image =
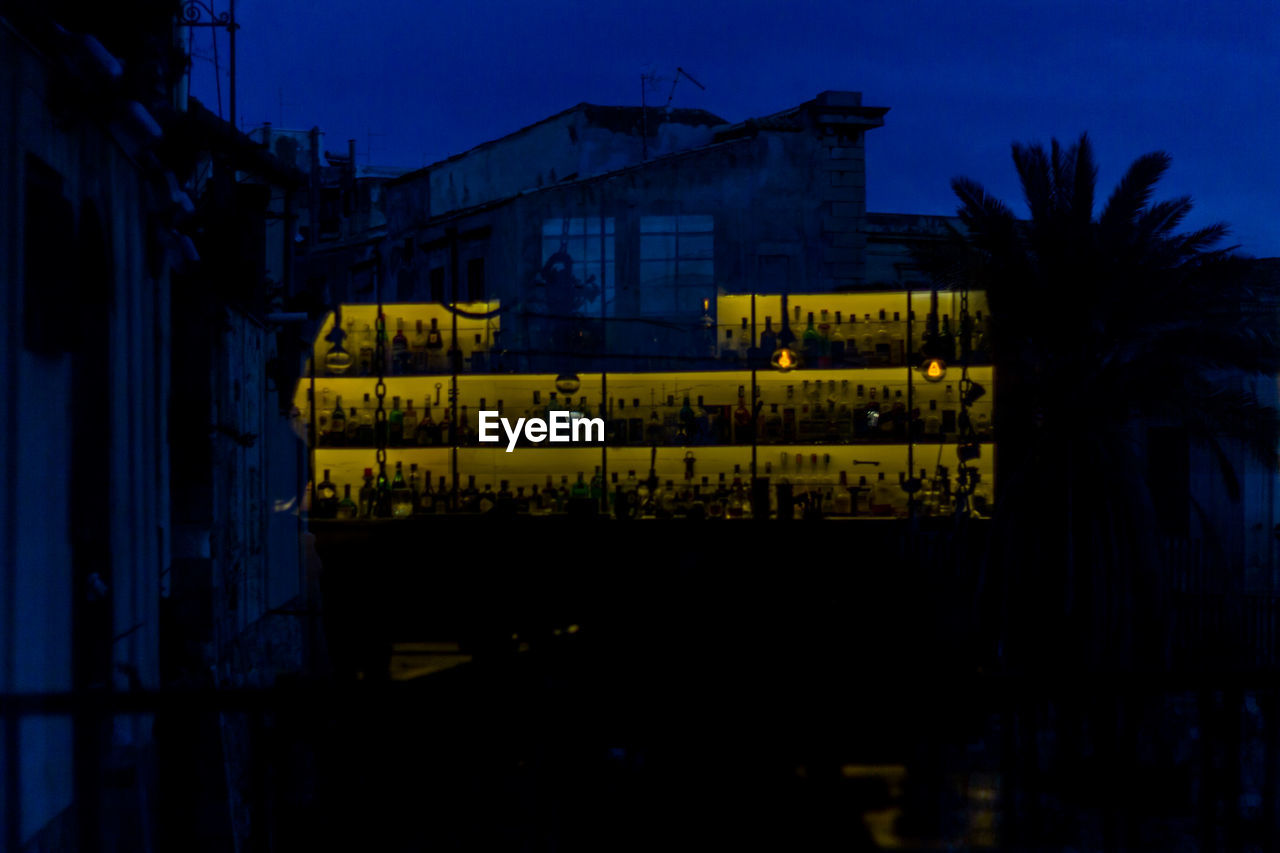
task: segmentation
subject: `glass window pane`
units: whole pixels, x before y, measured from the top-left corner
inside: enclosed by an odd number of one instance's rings
[[[640,230],[642,234],[647,233],[670,233],[676,231],[676,217],[670,216],[645,216],[641,218]]]
[[[710,235],[689,236],[682,234],[679,238],[679,257],[684,258],[695,258],[708,259],[714,257],[714,238]]]
[[[709,232],[713,231],[713,217],[709,215],[685,215],[678,218],[679,229],[681,233],[696,232]]]
[[[640,256],[642,260],[648,260],[675,257],[676,242],[674,236],[661,236],[647,235],[640,238]]]

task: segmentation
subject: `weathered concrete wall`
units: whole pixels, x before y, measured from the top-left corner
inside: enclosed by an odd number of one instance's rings
[[[157,264],[146,214],[149,188],[133,159],[105,127],[84,118],[55,116],[48,63],[0,20],[0,246],[0,284],[10,333],[0,351],[0,385],[6,392],[0,484],[0,691],[32,692],[70,690],[78,679],[104,675],[127,689],[123,666],[144,686],[156,687],[158,678],[158,590],[168,548],[166,419],[168,282],[163,263]],[[18,724],[18,833],[24,841],[69,806],[72,796],[72,724],[67,718],[29,717]],[[64,288],[44,308],[64,320],[65,345],[34,353],[22,331],[34,310],[23,282],[30,266],[65,263],[70,258],[82,264],[55,278]],[[57,176],[69,215],[66,233],[43,235],[54,241],[54,251],[27,258],[30,173],[39,165],[41,172]],[[122,718],[114,724],[113,745],[126,750],[145,746],[151,738],[148,720]],[[100,664],[76,663],[75,647],[110,650]],[[82,275],[89,254],[103,259],[89,280]],[[83,318],[86,299],[103,300],[105,309]],[[95,572],[106,586],[100,589],[88,580]],[[84,375],[103,377],[86,389]],[[0,828],[16,816],[3,814]],[[12,757],[0,754],[0,768]]]

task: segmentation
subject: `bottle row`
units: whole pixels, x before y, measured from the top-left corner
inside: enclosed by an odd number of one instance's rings
[[[382,344],[381,376],[429,375],[456,372],[480,373],[502,369],[500,364],[490,362],[490,351],[501,352],[500,330],[486,323],[481,331],[473,331],[470,325],[455,338],[452,329],[442,329],[437,317],[430,318],[425,325],[423,320],[417,319],[412,328],[406,329],[404,318],[396,318],[394,335],[389,337],[383,316],[372,325],[365,323],[357,330],[357,321],[348,319],[345,330],[334,328],[325,338],[331,342],[317,364],[324,366],[316,372],[326,376],[371,377],[378,375],[378,342]]]
[[[709,477],[661,480],[653,474],[639,480],[633,468],[623,477],[612,471],[607,484],[598,465],[589,481],[581,471],[573,481],[563,474],[557,484],[549,474],[543,483],[515,484],[505,479],[477,487],[475,475],[468,475],[465,485],[453,491],[443,475],[434,484],[430,470],[419,481],[418,466],[412,463],[407,478],[399,461],[391,477],[378,476],[368,467],[353,497],[353,483],[342,483],[341,496],[327,469],[317,486],[312,518],[345,520],[395,518],[456,513],[540,514],[606,514],[621,518],[717,518],[872,517],[885,518],[954,516],[962,490],[970,493],[963,503],[970,516],[987,517],[993,507],[989,486],[975,469],[959,469],[956,476],[940,465],[931,477],[926,468],[914,479],[901,470],[893,480],[882,471],[871,478],[860,474],[855,484],[844,470],[835,477],[799,474],[772,479],[771,464],[767,464],[765,476],[752,480],[736,465],[730,479],[723,471],[713,483]]]
[[[702,318],[704,352],[731,367],[767,365],[779,349],[786,347],[800,355],[797,367],[880,367],[903,366],[922,357],[942,358],[947,364],[963,360],[972,365],[990,364],[988,319],[978,310],[972,317],[964,310],[954,322],[950,315],[930,312],[921,323],[913,312],[879,310],[877,317],[867,312],[860,321],[854,313],[847,317],[840,311],[810,311],[802,322],[801,306],[794,305],[794,324],[784,312],[780,327],[775,327],[772,315],[766,315],[758,337],[748,318],[743,316],[738,327],[719,325],[708,313]]]
[[[981,310],[971,316],[963,310],[955,320],[948,314],[928,313],[921,322],[913,312],[881,310],[861,316],[825,309],[808,312],[803,321],[800,305],[793,306],[794,324],[785,312],[776,328],[773,316],[765,315],[763,328],[755,329],[745,316],[738,326],[723,324],[705,313],[698,326],[702,353],[730,369],[768,366],[775,353],[786,346],[799,357],[795,366],[813,368],[902,366],[917,356],[938,357],[949,363],[965,360],[973,365],[990,363],[988,321]],[[394,319],[394,334],[387,329],[387,318],[381,317],[370,324],[351,319],[325,336],[330,344],[318,348],[318,374],[328,376],[378,376],[378,341],[382,341],[382,376],[400,376],[503,372],[501,331],[493,322],[467,323],[457,331],[442,328],[438,317],[414,320],[410,327],[402,316]]]
[[[552,413],[565,412],[568,420],[600,418],[604,440],[589,444],[674,446],[760,443],[769,444],[865,442],[946,441],[971,429],[979,440],[992,437],[990,399],[975,399],[967,409],[961,407],[954,386],[930,386],[908,395],[906,387],[856,385],[851,393],[847,380],[838,390],[833,380],[825,390],[819,381],[799,394],[789,385],[781,402],[758,398],[753,411],[743,386],[738,386],[736,402],[708,402],[703,395],[681,397],[669,393],[664,401],[643,405],[640,399],[611,398],[602,413],[593,408],[586,396],[549,394],[545,402],[536,390],[528,406],[508,406],[504,400],[479,399],[477,406],[460,405],[456,420],[451,407],[434,408],[429,397],[418,410],[413,400],[392,396],[385,405],[387,446],[479,446],[480,412],[497,412],[496,418],[552,420]],[[360,406],[346,406],[340,394],[331,405],[325,392],[316,411],[317,447],[374,447],[377,442],[376,402],[366,392]],[[516,445],[528,446],[532,443],[523,432]]]

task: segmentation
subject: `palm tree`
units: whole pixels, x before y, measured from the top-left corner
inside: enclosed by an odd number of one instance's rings
[[[1276,413],[1247,391],[1231,389],[1223,373],[1276,375],[1280,367],[1273,313],[1244,310],[1259,300],[1247,274],[1249,262],[1229,248],[1216,248],[1228,232],[1221,223],[1182,234],[1177,229],[1193,207],[1189,196],[1153,202],[1156,185],[1171,163],[1163,151],[1137,158],[1095,218],[1096,167],[1087,133],[1069,147],[1013,144],[1012,152],[1030,213],[1024,221],[975,181],[959,177],[951,183],[961,203],[959,216],[968,232],[951,250],[928,259],[935,276],[987,290],[1000,391],[996,396],[1000,478],[995,540],[1004,546],[997,560],[1008,583],[1008,628],[1005,664],[1132,665],[1143,637],[1158,640],[1160,598],[1153,574],[1161,559],[1143,456],[1145,425],[1176,425],[1217,457],[1229,494],[1238,499],[1239,481],[1229,462],[1229,441],[1240,441],[1274,471],[1278,436]]]
[[[1242,443],[1271,472],[1277,463],[1277,413],[1229,378],[1280,374],[1280,347],[1275,334],[1274,288],[1250,278],[1249,261],[1220,246],[1228,230],[1221,224],[1183,233],[1177,230],[1193,206],[1189,197],[1153,202],[1156,185],[1170,165],[1169,155],[1157,151],[1134,161],[1095,218],[1096,166],[1087,134],[1069,147],[1013,144],[1012,152],[1030,214],[1024,221],[972,179],[953,180],[966,233],[921,260],[941,283],[986,289],[990,309],[992,350],[999,377],[996,422],[999,483],[991,567],[999,583],[987,584],[1001,601],[999,666],[1007,671],[1056,676],[1072,671],[1131,671],[1167,665],[1170,624],[1161,548],[1146,467],[1146,427],[1173,425],[1217,459],[1227,493],[1237,501],[1241,487],[1229,460],[1232,443]],[[1139,718],[1160,719],[1158,705],[1067,688],[1043,704],[1024,696],[1009,725],[1021,742],[1006,757],[1023,792],[1039,792],[1041,720],[1054,720],[1057,779],[1066,801],[1105,810],[1110,845],[1119,844],[1127,788],[1132,788]],[[1008,825],[1034,834],[1044,823],[1037,795],[1026,799],[1028,815],[1012,804]],[[1214,511],[1192,501],[1208,528]],[[1091,742],[1094,765],[1083,759]]]

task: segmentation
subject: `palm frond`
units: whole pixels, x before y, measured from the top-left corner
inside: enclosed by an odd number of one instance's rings
[[[1026,200],[1033,223],[1043,223],[1049,218],[1053,204],[1053,188],[1050,163],[1043,146],[1038,144],[1024,145],[1015,142],[1012,147],[1012,156],[1020,178]]]
[[[1093,155],[1092,145],[1086,132],[1082,134],[1075,146],[1074,187],[1072,206],[1074,217],[1078,223],[1088,224],[1092,222],[1094,200],[1097,178],[1097,168]]]
[[[1126,232],[1149,202],[1157,183],[1167,170],[1172,159],[1166,152],[1158,151],[1141,156],[1132,164],[1119,183],[1104,207],[1099,222],[1105,233],[1116,236]]]

